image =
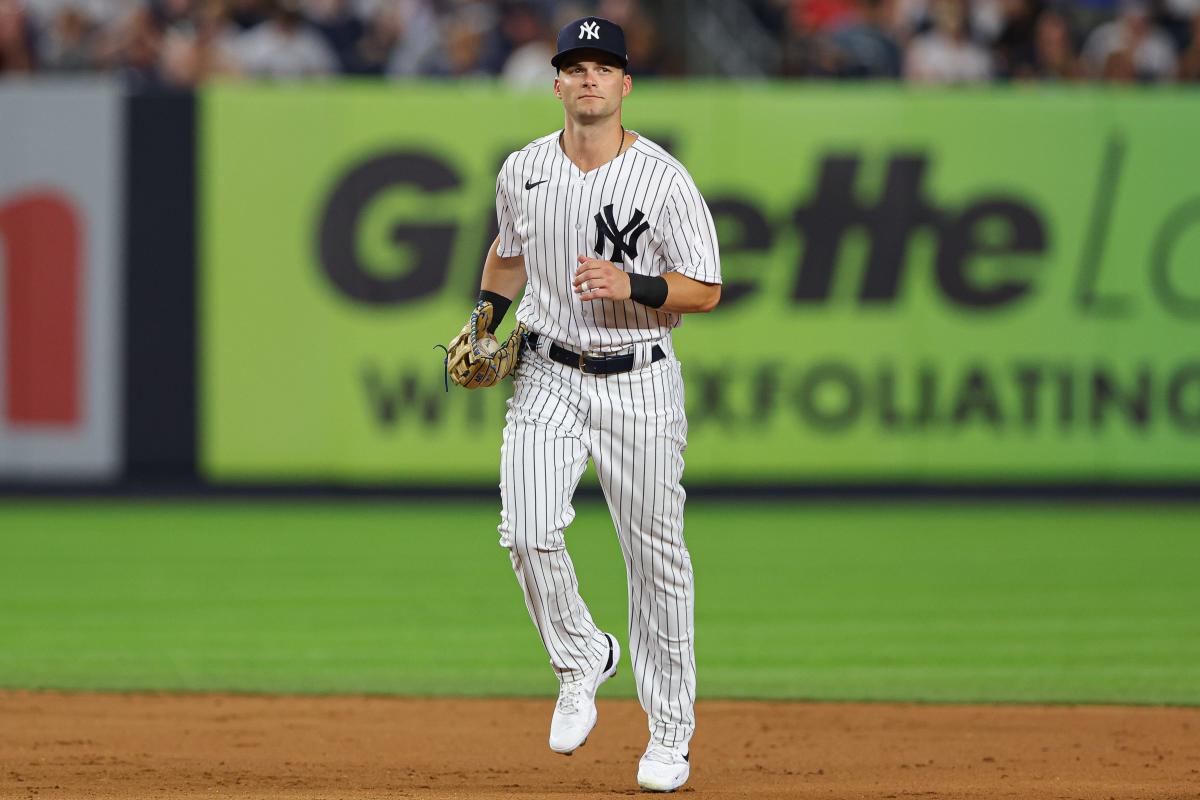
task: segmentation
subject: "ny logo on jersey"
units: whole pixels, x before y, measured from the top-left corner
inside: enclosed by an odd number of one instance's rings
[[[591,39],[600,39],[598,22],[593,21],[591,22],[585,22],[581,24],[578,38],[582,39],[586,38]]]
[[[623,255],[628,254],[631,259],[638,256],[637,245],[638,239],[650,227],[650,223],[644,221],[644,213],[636,207],[629,222],[623,228],[619,227],[614,217],[613,205],[609,204],[603,208],[603,213],[597,212],[594,218],[597,229],[597,237],[594,249],[597,255],[604,256],[604,240],[608,239],[613,245],[613,251],[611,259],[612,263],[623,263]]]

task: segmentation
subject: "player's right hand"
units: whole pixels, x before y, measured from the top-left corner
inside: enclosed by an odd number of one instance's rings
[[[607,299],[619,301],[627,299],[632,295],[629,275],[610,261],[591,258],[580,253],[577,258],[578,264],[573,283],[574,290],[581,300],[587,301]]]

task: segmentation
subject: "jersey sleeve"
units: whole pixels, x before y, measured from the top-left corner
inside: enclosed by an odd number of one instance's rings
[[[523,244],[516,228],[516,219],[513,206],[510,200],[507,178],[511,169],[511,157],[504,162],[497,177],[496,186],[496,210],[498,229],[498,237],[497,254],[502,257],[513,257],[523,253]]]
[[[677,175],[666,202],[666,222],[662,231],[662,251],[665,261],[664,272],[676,272],[705,283],[718,284],[722,282],[719,251],[714,222],[706,203],[689,175],[684,171]]]

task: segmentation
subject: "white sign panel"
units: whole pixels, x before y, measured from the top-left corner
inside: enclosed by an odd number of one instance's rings
[[[121,342],[122,118],[121,94],[113,82],[92,80],[80,82],[0,82],[0,272],[0,479],[93,481],[117,478],[121,467]]]

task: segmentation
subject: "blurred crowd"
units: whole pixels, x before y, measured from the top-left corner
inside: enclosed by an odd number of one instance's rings
[[[546,86],[553,74],[549,62],[557,29],[571,19],[593,13],[619,22],[626,30],[633,75],[679,75],[721,73],[720,62],[699,51],[723,47],[746,50],[744,74],[823,78],[870,78],[949,83],[1016,80],[1159,82],[1200,80],[1200,0],[708,0],[594,0],[583,2],[540,0],[0,0],[0,73],[115,72],[137,87],[191,87],[217,75],[285,79],[348,75],[403,77],[496,76],[515,86]],[[704,15],[723,35],[694,36],[691,18]],[[737,25],[754,27],[756,37],[740,37]]]
[[[954,83],[1016,80],[1142,82],[1194,81],[1200,79],[1200,0],[1077,0],[1070,2],[1035,0],[806,0],[801,2],[761,1],[754,6],[768,27],[785,31],[781,73],[794,76],[891,77],[917,82]]]

